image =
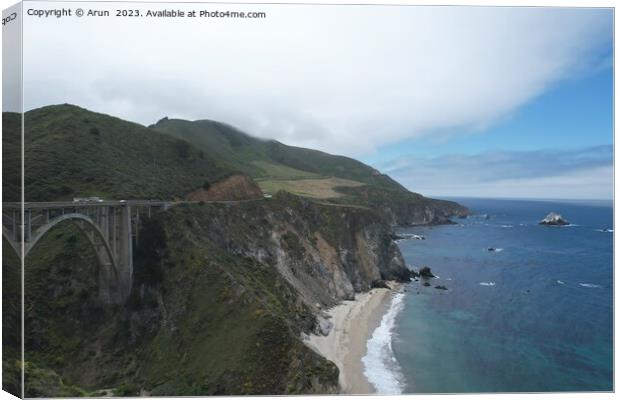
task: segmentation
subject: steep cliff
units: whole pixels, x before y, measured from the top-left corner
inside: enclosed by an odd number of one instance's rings
[[[397,247],[391,239],[391,228],[379,215],[365,208],[319,204],[281,191],[272,200],[226,206],[206,204],[198,208],[179,206],[170,212],[177,218],[186,218],[196,232],[230,253],[252,258],[261,263],[275,268],[301,295],[308,304],[332,305],[341,300],[353,298],[355,292],[368,290],[376,280],[406,280],[409,276],[409,272]]]

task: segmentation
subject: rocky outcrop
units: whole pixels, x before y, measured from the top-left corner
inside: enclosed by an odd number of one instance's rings
[[[333,323],[328,319],[321,316],[317,317],[317,322],[314,333],[319,334],[325,336],[329,335],[333,327]]]
[[[561,215],[554,212],[550,212],[544,219],[539,222],[539,224],[544,225],[554,225],[556,226],[569,225],[569,222],[562,217]]]
[[[337,188],[341,192],[359,198],[360,205],[370,207],[392,226],[436,225],[453,223],[450,218],[455,217],[466,217],[469,213],[468,209],[455,202],[428,198],[416,193],[406,191],[389,190],[368,186],[351,188]]]
[[[424,278],[434,278],[435,276],[431,271],[430,267],[426,266],[425,266],[421,268],[419,272],[419,275]]]
[[[414,202],[398,202],[385,206],[383,210],[393,225],[398,226],[432,225],[453,224],[450,217],[459,217],[468,213],[467,209],[461,206],[456,203],[437,200],[422,203],[421,205]]]
[[[185,196],[188,201],[235,201],[254,200],[263,198],[263,193],[259,186],[248,176],[241,174],[235,174],[213,184],[205,183],[204,187],[193,191]]]

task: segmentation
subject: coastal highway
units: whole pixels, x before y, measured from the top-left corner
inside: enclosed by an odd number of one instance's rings
[[[42,209],[55,208],[53,209],[80,207],[80,208],[89,207],[114,206],[121,206],[125,205],[136,206],[164,206],[168,207],[183,204],[198,204],[202,203],[217,204],[233,204],[262,201],[267,199],[261,197],[260,199],[240,200],[223,200],[201,201],[175,201],[153,200],[113,200],[91,201],[66,201],[44,202],[3,202],[1,207],[10,209],[21,208],[22,203],[25,209]]]

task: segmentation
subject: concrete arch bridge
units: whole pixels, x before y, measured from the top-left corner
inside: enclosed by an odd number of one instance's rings
[[[152,213],[167,209],[172,203],[163,201],[134,200],[130,201],[103,201],[3,203],[2,214],[2,231],[3,235],[23,263],[25,259],[47,233],[58,224],[67,221],[76,225],[87,238],[95,251],[99,261],[99,295],[102,301],[108,304],[119,304],[124,302],[130,294],[133,278],[133,246],[137,241],[141,218],[150,217]]]

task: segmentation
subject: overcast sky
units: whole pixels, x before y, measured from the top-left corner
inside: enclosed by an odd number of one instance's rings
[[[503,8],[250,5],[193,5],[174,6],[189,9],[265,11],[267,19],[241,20],[226,19],[50,18],[25,17],[24,33],[24,98],[26,110],[55,103],[70,103],[148,125],[165,116],[194,120],[207,118],[228,122],[255,136],[278,139],[283,142],[356,157],[384,169],[400,161],[401,167],[391,172],[409,188],[429,194],[541,197],[540,184],[558,188],[559,198],[580,192],[575,185],[587,185],[586,197],[610,196],[611,175],[601,175],[601,168],[611,169],[610,157],[604,158],[606,165],[570,170],[571,176],[551,165],[538,167],[537,181],[515,190],[515,184],[529,176],[512,176],[511,191],[485,184],[501,178],[499,174],[476,175],[489,153],[519,150],[518,157],[538,157],[538,151],[589,151],[590,147],[612,144],[611,115],[601,114],[611,110],[612,36],[612,12],[604,9]],[[519,131],[532,104],[557,108],[559,103],[539,100],[567,86],[582,85],[594,103],[610,104],[602,111],[594,111],[580,120],[585,130],[570,133],[572,140],[557,128],[566,118],[560,112],[554,121],[543,119],[526,133]],[[459,149],[450,143],[486,143],[467,147],[467,156],[481,155],[476,164],[445,161],[459,159]],[[462,186],[446,191],[447,176],[454,175],[447,165],[458,169],[469,168],[470,174],[459,174]],[[415,164],[402,166],[403,158],[425,163],[423,181]],[[30,2],[27,7],[46,9],[60,6]],[[164,8],[164,5],[136,5],[142,11]],[[98,3],[97,8],[114,10],[118,5]],[[443,168],[426,168],[439,160]],[[429,149],[429,154],[419,154],[420,147]],[[577,88],[570,95],[584,97]],[[602,90],[587,89],[598,83]],[[558,96],[558,102],[566,102],[566,96]],[[492,141],[502,133],[503,141]],[[529,162],[517,167],[528,169]]]

